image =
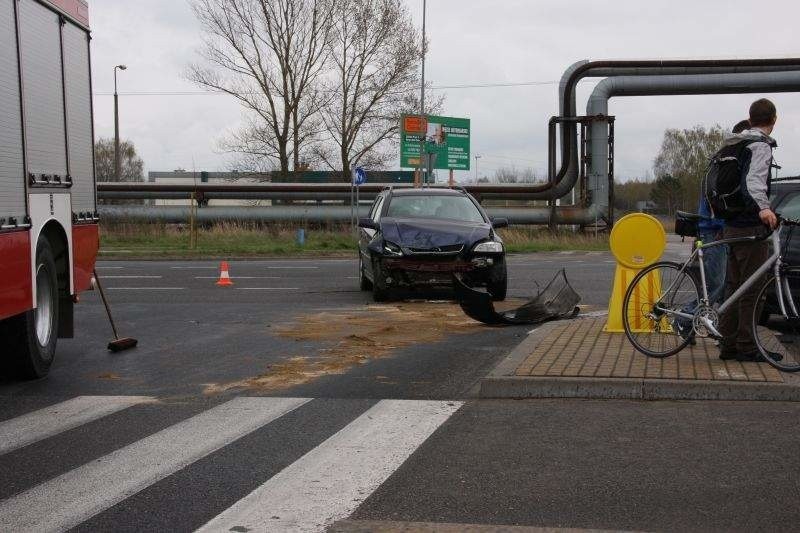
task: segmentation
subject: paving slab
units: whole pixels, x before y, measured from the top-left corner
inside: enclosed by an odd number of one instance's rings
[[[795,375],[783,373],[766,363],[723,361],[718,358],[718,349],[712,339],[697,339],[697,344],[686,348],[676,355],[664,359],[648,357],[636,351],[623,333],[607,333],[603,331],[606,316],[591,316],[572,320],[553,322],[536,329],[493,370],[480,384],[480,396],[486,398],[579,398],[612,399],[700,399],[800,401],[800,379]]]

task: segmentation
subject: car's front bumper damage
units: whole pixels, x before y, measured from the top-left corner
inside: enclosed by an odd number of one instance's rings
[[[490,270],[497,262],[496,258],[480,256],[466,259],[462,257],[454,258],[433,258],[411,257],[383,258],[382,263],[383,270],[389,277],[394,285],[415,286],[452,286],[454,275],[460,275],[469,279],[472,283],[485,284],[488,279]]]

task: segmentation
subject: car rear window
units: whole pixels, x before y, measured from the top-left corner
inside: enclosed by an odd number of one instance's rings
[[[429,196],[415,195],[413,196],[396,196],[391,198],[386,216],[394,218],[427,218],[446,219],[473,222],[485,222],[481,213],[473,202],[465,196],[455,196],[433,195]]]

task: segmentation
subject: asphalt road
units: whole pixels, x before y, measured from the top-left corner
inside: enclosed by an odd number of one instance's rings
[[[297,340],[297,336],[275,335],[275,328],[289,323],[296,330],[322,313],[368,313],[372,295],[359,290],[355,260],[330,259],[326,260],[282,260],[230,262],[230,271],[235,286],[226,288],[215,287],[219,264],[214,262],[108,261],[98,263],[98,273],[104,282],[121,335],[138,338],[140,345],[133,351],[112,355],[105,348],[111,334],[97,293],[85,292],[76,308],[76,338],[59,341],[58,360],[46,381],[0,384],[0,394],[143,394],[164,397],[191,397],[202,394],[206,384],[232,382],[264,373],[270,366],[297,356],[314,356],[331,345],[331,338]],[[290,392],[315,397],[378,398],[461,398],[530,327],[494,328],[476,327],[470,331],[448,336],[446,329],[437,341],[417,343],[392,351],[392,356],[379,359],[346,373],[314,380]],[[575,254],[518,255],[510,260],[510,298],[530,296],[564,266],[586,305],[606,306],[613,266],[609,254]],[[448,294],[407,294],[412,298],[448,298]]]
[[[123,334],[139,338],[139,348],[113,355],[104,349],[111,335],[96,294],[87,293],[76,310],[76,338],[59,343],[58,359],[49,378],[36,382],[0,381],[0,530],[191,531],[206,525],[209,530],[260,531],[319,530],[335,520],[376,521],[398,527],[410,522],[649,530],[795,530],[794,496],[800,492],[793,424],[800,412],[795,404],[695,402],[487,401],[474,398],[474,386],[527,332],[529,327],[489,328],[470,324],[442,294],[425,295],[438,301],[371,306],[369,294],[358,291],[354,260],[231,262],[232,288],[216,288],[217,264],[206,262],[102,262],[98,265]],[[614,267],[609,254],[552,254],[514,256],[510,263],[510,298],[530,295],[562,267],[587,306],[606,306]]]

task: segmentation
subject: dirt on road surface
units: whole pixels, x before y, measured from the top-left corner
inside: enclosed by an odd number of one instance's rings
[[[438,342],[448,335],[472,333],[486,327],[465,316],[458,305],[451,302],[403,302],[395,304],[367,305],[360,309],[337,312],[323,312],[299,316],[291,322],[274,328],[277,335],[299,341],[311,341],[325,343],[326,347],[313,354],[303,354],[294,356],[281,363],[269,365],[263,374],[234,382],[208,384],[205,388],[205,394],[213,394],[235,389],[279,390],[302,384],[326,375],[342,374],[354,367],[389,355],[395,350],[414,344]],[[503,307],[519,305],[516,301],[503,302]]]

